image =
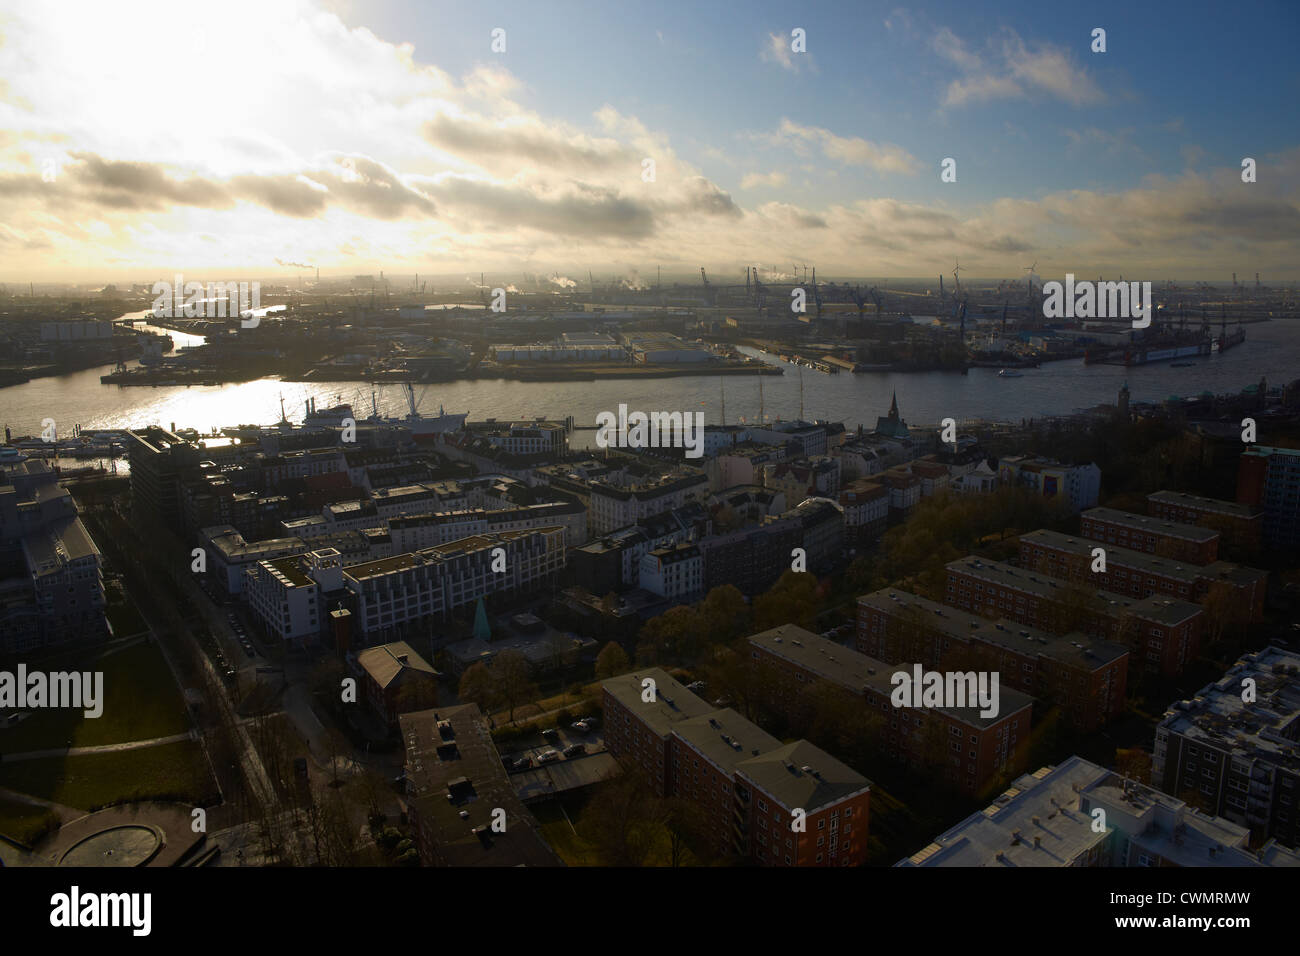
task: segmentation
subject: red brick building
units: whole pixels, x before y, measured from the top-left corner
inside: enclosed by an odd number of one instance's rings
[[[662,669],[650,668],[603,682],[605,745],[618,760],[645,772],[656,795],[681,797],[699,806],[709,821],[716,851],[768,866],[858,866],[866,861],[870,781],[807,741],[784,744],[730,709],[715,709],[696,697]],[[645,680],[654,681],[655,695],[649,695]]]
[[[1019,539],[1021,565],[1058,578],[1081,581],[1117,593],[1140,597],[1162,594],[1188,601],[1201,601],[1214,588],[1229,588],[1241,610],[1252,622],[1263,618],[1267,572],[1224,561],[1215,561],[1204,566],[1193,565],[1083,538],[1078,538],[1047,530],[1039,530],[1023,536]],[[1093,571],[1094,552],[1099,547],[1105,552],[1105,571]]]
[[[994,621],[902,591],[885,589],[858,598],[857,648],[860,652],[895,662],[915,660],[936,669],[964,666],[999,672],[1003,684],[1060,709],[1065,722],[1078,730],[1094,730],[1124,713],[1130,653],[1123,644],[1079,633],[1057,634],[1024,625],[1005,617]]]
[[[1223,500],[1203,497],[1177,492],[1164,490],[1148,495],[1148,511],[1152,516],[1171,521],[1194,524],[1212,528],[1220,532],[1224,544],[1234,546],[1247,553],[1257,552],[1261,546],[1263,526],[1262,512],[1254,506]]]
[[[893,665],[859,653],[793,625],[786,625],[749,637],[752,658],[785,677],[786,685],[776,684],[776,701],[794,705],[800,684],[828,681],[864,698],[869,707],[879,710],[882,718],[882,745],[891,758],[912,766],[922,773],[933,773],[958,790],[973,795],[982,791],[999,773],[1020,771],[1031,725],[1033,700],[1000,683],[998,714],[984,718],[978,708],[896,708],[890,700],[895,688],[890,677],[899,670],[911,671],[911,665]]]
[[[1095,508],[1081,513],[1081,536],[1107,544],[1195,565],[1205,566],[1217,560],[1220,534],[1211,528],[1105,508]]]
[[[990,618],[1007,617],[1016,622],[1056,633],[1078,630],[1091,636],[1124,644],[1130,651],[1130,670],[1158,671],[1168,676],[1177,676],[1198,652],[1205,621],[1204,609],[1196,604],[1166,597],[1154,596],[1140,599],[1108,591],[1085,591],[1087,603],[1075,604],[1069,583],[1038,572],[969,556],[947,564],[946,604]]]

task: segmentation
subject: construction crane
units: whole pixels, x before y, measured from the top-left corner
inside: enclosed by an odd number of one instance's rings
[[[700,271],[706,304],[713,304],[713,293],[704,267],[702,266]]]
[[[866,299],[857,288],[849,288],[848,295],[857,307],[859,320],[862,320]]]
[[[758,279],[758,269],[755,265],[752,270],[752,276],[756,306],[761,314],[765,308],[766,300],[768,293],[768,288]]]
[[[953,271],[955,282],[955,287],[954,296],[957,297],[961,295],[961,291],[959,275],[960,270],[959,261],[955,259],[955,267]]]

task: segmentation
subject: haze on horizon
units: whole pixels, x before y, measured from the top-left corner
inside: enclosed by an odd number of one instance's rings
[[[312,0],[181,5],[149,0],[59,5],[22,0],[0,6],[0,282],[143,282],[185,271],[197,277],[271,276],[385,274],[565,273],[586,287],[586,274],[676,275],[721,270],[727,282],[747,263],[782,272],[813,264],[824,277],[948,275],[959,258],[963,276],[1065,275],[1223,280],[1232,272],[1276,284],[1300,278],[1300,143],[1289,123],[1300,88],[1292,45],[1300,17],[1293,3],[1247,0],[1224,12],[1199,3],[1099,4],[1086,12],[1009,1],[997,17],[948,0],[915,5],[819,3],[798,10],[766,0],[742,11],[697,8],[687,0],[594,10],[567,3],[480,5]],[[1090,52],[1091,30],[1107,29],[1107,52]],[[940,161],[957,160],[957,182],[940,182]],[[1241,158],[1256,159],[1257,182],[1242,183]],[[807,53],[791,52],[791,29],[806,30]],[[492,29],[505,29],[506,51],[492,52]],[[655,161],[654,181],[643,179],[644,159]]]

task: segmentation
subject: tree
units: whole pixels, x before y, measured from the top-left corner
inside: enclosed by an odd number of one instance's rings
[[[661,833],[668,814],[666,801],[655,795],[649,782],[641,771],[631,768],[603,782],[584,811],[582,821],[582,835],[593,843],[602,862],[608,866],[634,867],[644,865]]]
[[[756,599],[754,603],[754,629],[760,632],[786,624],[793,624],[813,631],[818,607],[817,580],[812,574],[786,571],[770,590]]]
[[[630,669],[630,661],[625,651],[617,642],[609,641],[602,649],[597,656],[595,666],[595,675],[597,679],[605,679],[625,673]]]
[[[494,677],[483,662],[476,662],[468,667],[462,675],[458,687],[458,695],[461,700],[476,704],[484,714],[488,714],[497,706],[499,695]]]
[[[661,659],[680,659],[693,657],[698,643],[704,632],[704,626],[700,614],[693,606],[677,605],[649,621],[641,629],[638,640],[654,647],[656,656]]]
[[[729,642],[740,635],[749,633],[751,610],[742,593],[733,585],[728,584],[713,588],[697,606],[702,623],[705,639],[712,642]]]
[[[504,651],[495,658],[491,670],[500,699],[509,709],[508,721],[513,722],[515,710],[520,704],[535,700],[539,693],[538,687],[532,680],[528,661],[521,652],[512,648]]]

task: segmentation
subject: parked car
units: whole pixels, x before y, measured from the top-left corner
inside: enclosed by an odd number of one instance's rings
[[[541,734],[547,741],[554,742],[558,740],[558,730],[555,728],[548,728],[541,731]]]
[[[531,757],[527,755],[523,755],[515,760],[513,764],[513,769],[517,771],[528,769],[533,766],[533,761]]]
[[[563,754],[565,758],[570,758],[587,753],[586,752],[585,744],[580,743],[575,743],[565,748]]]
[[[588,733],[592,726],[585,720],[580,720],[571,724],[571,729],[584,733]]]
[[[548,750],[538,755],[537,759],[539,764],[543,764],[557,761],[561,758],[561,754],[555,750]]]

